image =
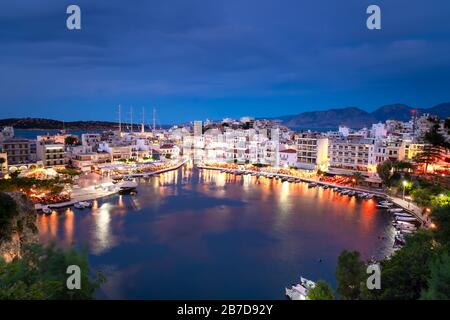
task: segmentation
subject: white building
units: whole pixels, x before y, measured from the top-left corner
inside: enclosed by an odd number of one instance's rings
[[[291,149],[286,149],[278,152],[278,161],[279,166],[288,167],[295,167],[297,163],[297,150]]]

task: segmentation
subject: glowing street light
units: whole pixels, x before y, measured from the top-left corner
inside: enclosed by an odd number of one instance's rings
[[[404,179],[402,183],[403,187],[403,200],[405,200],[405,189],[408,184],[409,183],[405,180]]]

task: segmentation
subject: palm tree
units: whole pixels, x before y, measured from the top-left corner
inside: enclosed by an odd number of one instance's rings
[[[355,185],[358,185],[362,180],[363,182],[364,177],[363,176],[360,172],[354,172],[352,176],[352,180]]]

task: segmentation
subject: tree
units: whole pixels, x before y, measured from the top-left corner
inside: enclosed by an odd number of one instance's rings
[[[389,180],[392,174],[392,167],[393,169],[392,162],[389,160],[387,160],[377,165],[377,171],[378,175],[385,185],[389,185]]]
[[[359,172],[355,172],[352,176],[352,181],[354,181],[354,184],[357,185],[361,183],[364,179],[363,175]]]
[[[79,143],[78,138],[74,136],[67,136],[64,141],[65,143],[65,145],[78,145]]]
[[[420,298],[422,291],[428,290],[428,280],[430,276],[430,263],[436,256],[436,251],[433,245],[433,240],[432,233],[427,230],[420,230],[414,235],[407,237],[407,241],[405,246],[390,258],[381,261],[381,290],[365,290],[366,299],[395,300],[416,300]]]
[[[74,299],[93,299],[96,289],[105,282],[104,276],[99,272],[94,276],[91,274],[86,251],[79,252],[74,249],[66,251],[57,248],[53,245],[45,247],[39,244],[24,245],[22,258],[14,260],[10,263],[6,263],[0,259],[0,300],[7,299],[46,299],[51,300]],[[81,271],[81,289],[73,290],[69,290],[66,283],[68,275],[66,271],[69,265],[75,265],[80,267]]]
[[[415,161],[419,164],[424,165],[424,171],[427,172],[428,165],[437,162],[442,159],[441,147],[437,146],[429,145],[425,145],[427,146],[424,146],[423,150],[414,157],[414,161]]]
[[[427,300],[450,300],[450,258],[449,253],[445,252],[433,262],[430,267],[431,271],[431,275],[428,284],[428,289],[423,292],[421,298]]]
[[[406,170],[413,169],[414,167],[412,163],[405,161],[404,161],[397,160],[392,162],[393,169],[396,171],[398,171],[402,172]]]
[[[364,262],[361,260],[360,253],[356,251],[350,251],[344,250],[338,258],[338,262],[336,270],[336,277],[338,285],[337,287],[337,291],[341,299],[348,300],[355,300],[360,298],[361,290],[361,284],[365,279],[365,271],[366,267]]]
[[[328,283],[323,280],[319,280],[316,284],[316,287],[308,291],[308,299],[311,300],[335,300],[335,296],[332,288]]]
[[[436,225],[436,230],[435,228],[433,232],[435,238],[441,245],[450,247],[450,205],[445,205],[447,206],[438,207],[434,209],[431,216],[433,221]]]
[[[448,148],[450,147],[449,143],[441,133],[439,132],[440,128],[440,120],[436,118],[433,125],[428,132],[425,133],[424,140],[433,146]]]

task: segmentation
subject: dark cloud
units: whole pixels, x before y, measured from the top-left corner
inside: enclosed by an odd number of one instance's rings
[[[445,0],[426,1],[422,0],[369,1],[295,0],[214,0],[102,1],[19,0],[2,4],[0,12],[0,117],[21,116],[42,116],[66,119],[114,119],[114,109],[117,104],[150,107],[157,104],[161,122],[172,122],[204,117],[217,118],[227,115],[237,116],[245,114],[268,116],[346,105],[357,105],[371,109],[383,103],[403,102],[421,106],[427,106],[449,99],[450,85],[450,26],[448,22],[450,3]],[[382,8],[383,30],[371,32],[365,28],[366,7],[374,2]],[[65,28],[66,6],[77,3],[82,9],[82,31],[69,31]]]

